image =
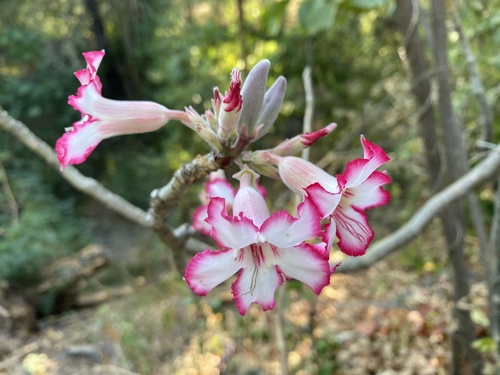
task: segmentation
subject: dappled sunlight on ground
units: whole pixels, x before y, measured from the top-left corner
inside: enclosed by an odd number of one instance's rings
[[[22,340],[12,341],[13,350],[0,361],[0,374],[144,374],[213,375],[281,374],[280,354],[276,332],[276,311],[264,313],[259,306],[253,304],[244,318],[238,314],[231,300],[229,283],[216,288],[206,299],[195,296],[180,279],[170,275],[160,281],[137,287],[132,295],[102,305],[95,309],[69,313],[42,322],[40,332]],[[451,285],[445,272],[418,277],[414,274],[391,269],[389,261],[383,261],[369,270],[350,275],[334,274],[329,285],[318,297],[303,285],[290,281],[284,298],[283,315],[288,367],[291,374],[385,374],[446,374],[449,361],[449,339],[453,324],[450,299]]]

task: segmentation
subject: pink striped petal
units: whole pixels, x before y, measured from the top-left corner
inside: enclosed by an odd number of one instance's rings
[[[237,272],[242,266],[241,257],[238,250],[231,249],[216,251],[206,250],[195,255],[188,264],[185,271],[185,278],[188,284],[193,291],[200,296],[204,296],[215,287],[226,280]]]
[[[331,249],[336,239],[337,235],[337,227],[335,221],[336,220],[330,219],[329,223],[326,224],[324,228],[323,238],[323,242],[326,244],[325,251],[326,255],[329,256],[330,252]]]
[[[276,290],[284,281],[281,275],[277,270],[275,266],[268,266],[260,267],[256,266],[241,269],[236,281],[232,285],[232,292],[236,307],[241,315],[245,315],[251,303],[255,302],[261,305],[264,311],[273,309],[276,304],[274,296]]]
[[[318,295],[323,288],[330,283],[330,267],[327,258],[322,255],[312,246],[307,244],[290,248],[279,249],[278,268],[288,278],[294,278],[309,286]]]
[[[299,244],[309,239],[316,237],[320,237],[322,233],[320,223],[320,216],[318,211],[314,204],[308,198],[298,206],[298,217],[294,218],[287,212],[283,210],[275,213],[265,221],[260,229],[260,233],[264,237],[266,241],[278,247],[291,247]]]
[[[335,211],[333,215],[337,228],[337,236],[339,239],[338,245],[341,251],[342,251],[348,255],[355,256],[363,255],[374,236],[374,233],[368,223],[366,214],[351,206],[343,207],[339,206]]]
[[[243,216],[239,217],[229,217],[226,212],[225,202],[223,198],[216,197],[211,199],[207,209],[208,214],[207,223],[213,227],[211,234],[212,238],[217,241],[217,243],[224,247],[238,249],[243,248],[251,244],[256,242],[258,228],[253,224],[251,220]]]

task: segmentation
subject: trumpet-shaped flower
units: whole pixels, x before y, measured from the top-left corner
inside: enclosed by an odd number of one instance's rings
[[[342,197],[337,208],[333,211],[331,232],[335,229],[339,241],[338,246],[349,255],[363,255],[375,235],[369,224],[365,210],[371,208],[387,204],[390,199],[390,193],[382,188],[382,185],[388,184],[391,180],[387,174],[375,170],[390,159],[382,149],[361,136],[364,153],[364,158],[355,159],[347,163],[344,173],[337,177],[343,180],[343,186]]]
[[[374,231],[369,226],[365,209],[386,204],[390,199],[390,194],[380,186],[390,183],[390,177],[384,173],[375,170],[390,159],[380,147],[368,142],[362,135],[361,140],[364,152],[363,158],[353,160],[347,164],[344,173],[336,176],[332,176],[313,164],[297,157],[280,157],[272,154],[268,155],[269,160],[278,165],[279,174],[282,180],[290,189],[298,194],[307,196],[313,201],[320,212],[322,218],[328,218],[329,222],[325,227],[323,239],[327,246],[327,250],[331,247],[336,237],[339,239],[338,246],[346,254],[356,256],[364,254],[374,235]]]
[[[97,72],[99,66],[104,56],[104,51],[94,51],[83,54],[87,63],[87,67],[75,73],[81,85],[76,95],[69,97],[68,104],[81,113],[82,119],[74,124],[56,143],[55,149],[62,169],[69,164],[78,164],[84,162],[90,154],[103,139],[119,135],[149,132],[154,131],[165,125],[169,121],[175,119],[182,120],[188,117],[184,112],[170,110],[157,103],[145,101],[118,101],[105,98],[101,95],[102,85]]]
[[[240,187],[234,199],[233,210],[234,216],[227,215],[224,199],[217,197],[210,199],[207,222],[213,227],[211,234],[222,248],[216,251],[206,250],[196,255],[186,267],[185,278],[193,291],[203,297],[215,287],[236,273],[239,273],[232,286],[233,298],[240,314],[244,315],[252,302],[260,304],[264,310],[274,309],[275,304],[274,295],[277,288],[288,278],[294,278],[306,284],[317,294],[329,283],[330,269],[327,258],[318,246],[304,242],[321,234],[318,209],[307,199],[298,208],[298,213],[296,219],[283,210],[270,215],[264,199],[251,182],[253,177],[247,168],[240,173]]]

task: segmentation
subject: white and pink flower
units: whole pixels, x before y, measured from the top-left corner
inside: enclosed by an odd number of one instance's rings
[[[55,147],[62,170],[69,164],[79,164],[85,161],[90,154],[103,139],[119,135],[141,133],[154,131],[162,127],[169,121],[174,119],[184,120],[188,117],[184,112],[171,110],[157,103],[146,101],[118,101],[105,98],[101,95],[102,85],[97,72],[99,66],[105,54],[104,50],[82,53],[87,63],[87,67],[75,73],[81,84],[76,96],[69,96],[68,104],[81,113],[82,118],[71,127],[62,137],[57,140]]]
[[[278,165],[279,174],[283,182],[293,191],[300,195],[305,195],[312,200],[320,212],[322,218],[326,218],[330,221],[324,228],[323,240],[327,245],[326,249],[329,250],[337,237],[339,248],[345,253],[352,256],[363,255],[375,234],[369,225],[365,209],[386,204],[390,199],[390,194],[380,186],[390,183],[390,178],[387,174],[375,170],[390,159],[381,148],[368,141],[362,136],[361,140],[364,152],[363,158],[353,160],[347,164],[344,173],[334,177],[308,161],[293,156],[281,157],[272,154],[268,155],[269,161]]]
[[[202,297],[237,272],[237,278],[232,285],[233,298],[240,314],[244,315],[252,302],[260,304],[265,311],[275,307],[274,292],[286,279],[293,278],[307,284],[317,295],[330,281],[330,268],[322,247],[304,242],[322,235],[319,213],[316,207],[307,199],[299,205],[297,217],[293,217],[285,211],[280,211],[271,215],[264,200],[252,181],[255,177],[255,173],[245,168],[239,173],[240,187],[234,199],[232,216],[227,214],[225,200],[219,197],[211,198],[208,208],[208,216],[206,220],[212,227],[211,235],[222,248],[216,251],[206,250],[196,255],[186,267],[185,278],[193,291]]]

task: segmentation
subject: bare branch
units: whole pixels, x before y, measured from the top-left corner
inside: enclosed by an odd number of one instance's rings
[[[491,142],[493,137],[493,130],[494,118],[493,111],[486,97],[486,93],[478,66],[477,61],[470,44],[463,29],[461,19],[455,4],[454,1],[451,1],[451,11],[455,28],[459,36],[469,69],[471,89],[480,105],[480,123],[482,127],[482,141]]]
[[[12,220],[13,223],[17,223],[19,218],[19,208],[16,200],[10,185],[8,177],[2,163],[0,161],[0,184],[1,184],[8,203],[9,208],[11,212]]]
[[[355,258],[349,258],[343,261],[341,265],[337,268],[336,272],[348,273],[367,268],[387,256],[406,245],[417,237],[430,222],[435,217],[449,204],[465,196],[472,190],[493,177],[499,172],[500,164],[500,145],[496,145],[498,146],[490,153],[488,157],[479,163],[463,177],[453,183],[445,189],[435,195],[426,202],[419,211],[417,211],[409,221],[392,234],[373,244],[369,247],[367,252],[364,256]]]
[[[303,133],[307,133],[312,131],[312,124],[314,108],[314,94],[311,75],[311,68],[308,64],[304,69],[302,76],[304,86],[305,94],[306,107],[305,108],[303,128]],[[302,158],[309,161],[310,148],[305,148],[302,152]]]

